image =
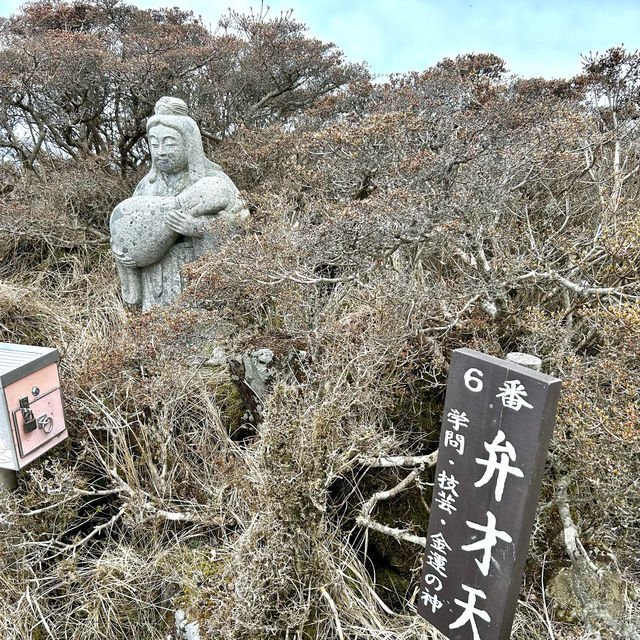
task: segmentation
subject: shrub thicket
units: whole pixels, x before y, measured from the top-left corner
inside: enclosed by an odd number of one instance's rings
[[[564,387],[513,638],[633,637],[638,618],[640,430],[638,425],[639,263],[638,55],[617,48],[585,59],[583,75],[563,83],[509,78],[501,60],[491,55],[464,55],[427,70],[371,85],[365,69],[344,64],[336,48],[309,38],[291,16],[229,15],[213,35],[186,12],[141,10],[114,2],[40,2],[1,24],[0,141],[5,152],[0,209],[0,330],[3,340],[56,345],[62,352],[62,374],[71,439],[20,475],[18,491],[1,495],[0,561],[3,608],[0,629],[6,638],[166,638],[176,606],[199,619],[203,638],[418,638],[433,633],[414,613],[423,550],[414,540],[425,535],[435,452],[450,353],[462,345],[500,356],[517,349],[542,357],[545,370],[564,379]],[[229,236],[219,251],[185,268],[189,287],[173,307],[142,314],[123,310],[108,245],[107,222],[112,205],[128,195],[145,167],[144,122],[157,98],[168,93],[187,98],[206,135],[209,152],[241,187],[253,213],[245,229]],[[246,414],[245,402],[220,355],[272,349],[276,374],[259,416]]]

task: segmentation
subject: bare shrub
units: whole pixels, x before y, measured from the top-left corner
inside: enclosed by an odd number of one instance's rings
[[[3,637],[166,638],[177,605],[200,621],[203,638],[323,638],[418,639],[434,633],[414,612],[439,424],[450,351],[463,345],[500,356],[517,349],[541,356],[546,370],[563,378],[565,387],[514,632],[517,638],[632,635],[636,618],[638,474],[638,147],[635,104],[637,56],[616,49],[586,61],[585,75],[567,82],[509,80],[495,55],[461,56],[424,71],[370,86],[365,71],[344,65],[334,48],[308,38],[290,17],[229,16],[215,39],[185,12],[145,12],[122,5],[77,3],[36,4],[6,27],[3,56],[12,56],[23,40],[47,61],[44,71],[68,82],[103,81],[107,72],[143,91],[139,98],[128,92],[113,119],[95,94],[87,94],[86,130],[67,121],[73,109],[52,80],[51,133],[71,125],[70,137],[55,153],[11,143],[21,167],[6,172],[0,226],[0,329],[5,340],[58,345],[71,438],[21,475],[18,491],[1,495],[0,575],[5,615],[0,621]],[[253,213],[245,228],[228,232],[220,249],[184,270],[190,286],[174,306],[141,314],[123,310],[107,243],[106,220],[114,203],[129,194],[144,155],[141,126],[155,97],[170,90],[192,98],[215,156],[241,184]],[[546,586],[580,563],[624,589],[621,621],[581,608],[572,622],[564,621]],[[258,423],[245,424],[245,405],[219,355],[271,347],[277,364],[275,384]],[[106,35],[105,15],[120,19],[116,40],[133,56],[124,67],[105,68],[115,43],[103,40],[98,56],[87,45]],[[158,38],[167,45],[177,33],[190,39],[184,51],[171,44],[157,69],[131,51]],[[74,46],[74,63],[93,60],[76,79],[54,54],[60,38]],[[1,117],[27,117],[3,76]],[[287,81],[281,43],[289,45],[305,81]],[[235,95],[229,55],[246,83]],[[269,48],[274,72],[255,64]],[[232,96],[229,113],[210,107]],[[10,67],[6,73],[16,78],[26,69]]]

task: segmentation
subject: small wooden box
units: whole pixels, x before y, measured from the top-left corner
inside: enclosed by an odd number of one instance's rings
[[[57,365],[60,357],[56,349],[4,343],[0,343],[0,468],[16,470],[21,469],[67,437]]]

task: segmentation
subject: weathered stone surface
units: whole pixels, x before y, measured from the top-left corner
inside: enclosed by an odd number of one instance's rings
[[[621,577],[615,572],[603,567],[599,568],[598,572],[586,570],[584,566],[576,565],[562,569],[549,583],[546,592],[557,619],[564,622],[575,623],[581,621],[594,628],[608,629],[619,634],[619,637],[629,640],[640,640],[640,633],[625,623],[625,596],[627,588]]]
[[[179,609],[175,613],[175,638],[171,638],[171,640],[200,640],[199,626],[197,622],[189,621],[184,611]]]
[[[269,349],[265,348],[247,352],[230,359],[229,364],[233,380],[237,387],[248,411],[247,421],[255,423],[261,419],[264,403],[269,393],[275,375],[274,366],[274,353]]]
[[[226,366],[228,358],[227,354],[223,347],[219,345],[215,345],[211,348],[208,359],[205,361],[206,366],[213,367],[217,367]]]
[[[120,203],[111,214],[111,244],[121,281],[123,297],[128,304],[141,304],[144,311],[156,305],[166,306],[172,303],[185,287],[180,270],[182,266],[219,246],[220,225],[234,224],[247,216],[248,212],[238,194],[238,189],[220,167],[205,157],[200,132],[194,120],[188,116],[186,103],[176,98],[164,97],[157,102],[154,114],[146,125],[152,161],[151,170],[139,183],[132,197]]]
[[[153,196],[140,196],[124,200],[114,209],[110,221],[111,243],[114,253],[123,255],[135,261],[137,267],[145,267],[160,261],[180,236],[168,226],[161,215],[162,210],[161,199]]]

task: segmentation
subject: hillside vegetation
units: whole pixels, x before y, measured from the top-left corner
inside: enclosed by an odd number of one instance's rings
[[[640,625],[640,364],[640,216],[640,55],[618,48],[585,57],[582,75],[562,82],[512,77],[494,54],[464,54],[423,71],[374,82],[365,66],[346,64],[338,47],[317,41],[290,15],[227,14],[213,34],[188,12],[143,10],[112,0],[39,0],[0,24],[0,340],[58,347],[70,439],[19,474],[18,490],[0,495],[0,636],[7,639],[166,640],[177,607],[199,621],[202,639],[248,640],[417,639],[436,635],[414,612],[424,549],[411,538],[425,536],[449,358],[453,349],[466,346],[500,357],[517,350],[540,356],[544,371],[562,378],[563,390],[513,631],[513,639],[637,638]],[[143,313],[124,307],[109,246],[108,219],[113,206],[130,195],[149,164],[144,123],[163,94],[184,98],[203,131],[206,151],[240,187],[252,213],[243,230],[230,232],[220,251],[187,267],[188,288],[174,306]],[[273,375],[262,398],[252,397],[231,359],[262,349],[273,351]]]

